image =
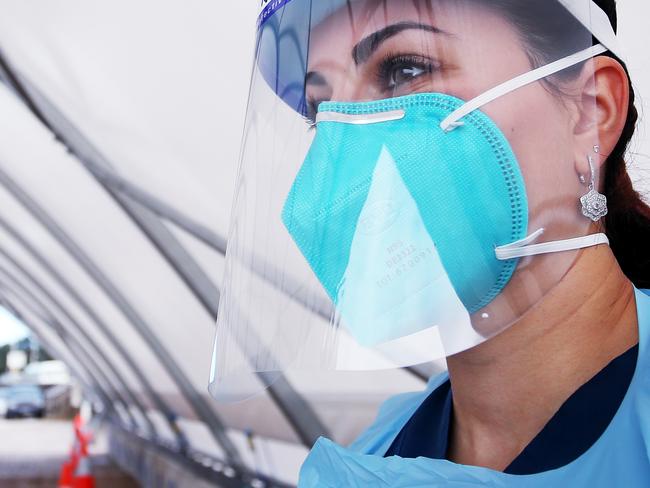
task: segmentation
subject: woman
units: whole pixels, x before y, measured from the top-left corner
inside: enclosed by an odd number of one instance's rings
[[[313,367],[319,362],[333,369],[370,369],[381,363],[371,352],[397,366],[447,356],[448,373],[431,379],[425,391],[390,399],[373,424],[348,450],[321,438],[303,466],[300,486],[648,486],[650,482],[650,299],[639,290],[650,287],[650,210],[632,187],[623,157],[635,127],[634,94],[615,39],[616,15],[615,0],[373,0],[310,2],[297,0],[263,12],[251,104],[262,98],[254,89],[258,80],[317,129],[310,140],[291,124],[282,124],[286,106],[259,111],[275,122],[249,124],[240,177],[248,183],[235,202],[235,216],[251,205],[246,196],[252,167],[250,140],[263,141],[262,128],[281,125],[292,134],[294,146],[310,149],[294,159],[273,130],[282,158],[272,148],[267,171],[279,171],[276,161],[296,160],[286,171],[294,181],[274,180],[282,199],[268,206],[280,219],[294,246],[278,238],[286,248],[282,260],[308,263],[309,273],[292,264],[284,274],[273,273],[287,296],[301,297],[291,278],[307,283],[302,306],[316,312],[314,277],[335,306],[329,327],[306,326],[304,311],[284,312],[277,324],[256,331],[267,348],[255,347],[246,360],[258,371]],[[243,285],[237,265],[258,242],[235,223],[230,275],[247,297],[256,291]],[[222,304],[218,330],[234,327],[231,298]]]

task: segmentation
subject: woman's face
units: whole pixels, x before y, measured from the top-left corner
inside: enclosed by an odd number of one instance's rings
[[[489,7],[476,0],[437,0],[429,1],[407,0],[363,0],[350,3],[328,18],[314,29],[310,40],[306,89],[310,117],[314,117],[318,104],[323,101],[370,101],[421,92],[445,93],[467,101],[495,86],[533,69],[529,55],[516,27]],[[584,191],[575,168],[574,128],[578,118],[565,97],[561,98],[546,85],[538,82],[512,92],[481,108],[499,127],[511,144],[525,178],[529,208],[529,233],[545,227],[544,241],[575,237],[579,229],[586,232],[587,222],[579,214],[578,199]],[[565,273],[575,256],[568,252],[568,256],[550,255],[521,262],[515,275],[502,295],[480,315],[485,317],[506,307],[515,318],[531,306],[531,295],[543,296]],[[571,86],[563,86],[563,90],[570,91]]]

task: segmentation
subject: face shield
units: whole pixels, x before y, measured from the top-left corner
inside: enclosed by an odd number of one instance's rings
[[[218,400],[239,400],[256,393],[280,374],[327,370],[355,371],[403,367],[445,358],[476,346],[515,325],[563,279],[585,247],[608,244],[599,223],[607,205],[599,191],[601,165],[606,157],[599,149],[593,57],[608,50],[617,52],[615,36],[604,12],[589,0],[288,0],[267,2],[259,18],[257,44],[217,327],[210,390]]]

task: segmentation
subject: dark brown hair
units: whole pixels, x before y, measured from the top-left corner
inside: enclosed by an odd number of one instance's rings
[[[650,208],[642,199],[638,192],[634,189],[626,167],[625,154],[636,128],[638,114],[635,104],[635,93],[630,80],[630,99],[627,118],[622,134],[617,144],[606,161],[604,185],[604,192],[608,199],[609,213],[605,219],[605,229],[613,251],[624,273],[638,288],[650,288]],[[597,4],[606,12],[615,31],[617,30],[616,0],[596,0]],[[606,55],[615,59],[623,65],[629,78],[629,73],[625,64],[609,51]]]
[[[625,156],[629,144],[635,131],[638,118],[633,87],[630,80],[629,90],[630,96],[626,122],[619,141],[605,162],[604,183],[604,193],[608,200],[609,213],[604,219],[604,228],[615,256],[625,275],[639,288],[650,288],[650,208],[633,187],[627,168]],[[534,63],[540,65],[552,60],[571,54],[570,52],[554,52],[552,47],[578,45],[571,42],[573,36],[578,43],[589,35],[581,24],[557,1],[541,0],[492,0],[487,4],[497,10],[516,25]],[[594,0],[606,13],[615,31],[617,30],[616,0]],[[625,63],[610,52],[603,54],[618,61],[624,68],[629,80],[629,73]],[[565,70],[564,77],[578,72],[578,67],[572,70]],[[557,42],[558,38],[567,42]],[[594,44],[599,41],[593,39]]]

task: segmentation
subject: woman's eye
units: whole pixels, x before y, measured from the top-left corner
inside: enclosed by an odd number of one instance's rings
[[[399,56],[386,59],[379,65],[378,81],[384,90],[393,90],[413,82],[424,76],[430,75],[438,69],[437,64],[429,60],[414,56]]]
[[[391,74],[389,82],[389,87],[395,87],[414,80],[416,78],[427,72],[426,70],[421,67],[413,66],[408,67],[400,67],[395,69]]]

